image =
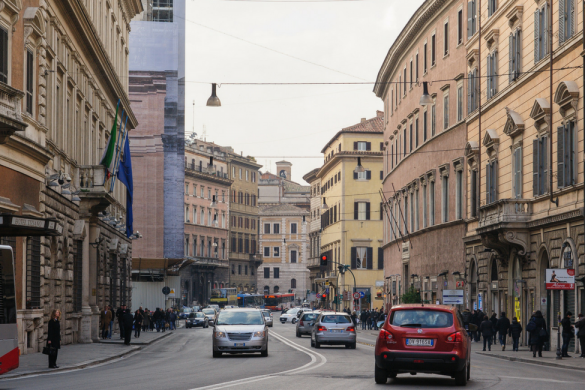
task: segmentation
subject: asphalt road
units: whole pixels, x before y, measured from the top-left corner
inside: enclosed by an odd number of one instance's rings
[[[307,388],[323,390],[332,389],[379,389],[384,386],[375,384],[373,378],[374,361],[372,345],[376,338],[368,332],[358,335],[358,349],[352,350],[334,346],[319,349],[311,348],[309,337],[295,338],[295,325],[289,324],[284,325],[276,321],[274,327],[270,328],[269,357],[229,355],[213,360],[211,353],[211,329],[180,329],[171,336],[134,354],[116,361],[87,369],[11,380],[0,380],[0,389],[111,389],[138,388],[142,390],[153,389],[242,389],[277,388],[281,390]],[[471,389],[513,389],[548,390],[553,387],[581,387],[585,379],[584,372],[507,361],[474,354],[472,358],[471,380],[467,387]],[[401,375],[397,379],[389,380],[385,386],[402,389],[435,388],[454,388],[454,381],[447,377],[428,375]]]

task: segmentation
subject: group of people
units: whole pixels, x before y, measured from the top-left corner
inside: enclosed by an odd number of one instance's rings
[[[361,330],[378,330],[378,322],[386,319],[386,315],[382,309],[377,309],[375,308],[371,310],[362,310],[359,315],[354,311],[351,318],[359,318],[359,322],[361,323]],[[349,315],[349,309],[346,309],[348,313]],[[353,322],[357,324],[356,320]]]
[[[133,313],[123,304],[114,312],[111,306],[104,307],[100,314],[101,339],[111,339],[114,322],[114,319],[118,321],[120,332],[120,339],[124,339],[126,345],[130,344],[132,332],[134,329],[134,337],[139,339],[141,331],[152,331],[163,332],[168,328],[171,330],[176,329],[176,323],[178,318],[176,312],[172,309],[165,310],[158,308],[154,311],[150,311],[148,308],[144,309],[141,307]]]

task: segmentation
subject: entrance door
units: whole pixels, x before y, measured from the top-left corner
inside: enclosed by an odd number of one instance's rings
[[[575,304],[575,290],[564,290],[564,312],[561,314],[563,318],[565,314],[568,311],[574,312]],[[575,351],[575,343],[576,337],[573,337],[570,342],[569,349],[570,353]],[[571,323],[574,324],[575,320],[575,314],[571,318]]]

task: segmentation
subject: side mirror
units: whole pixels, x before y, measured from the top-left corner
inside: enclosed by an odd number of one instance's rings
[[[473,324],[469,323],[471,324],[468,324],[468,330],[472,332],[474,332],[478,330],[478,329],[477,325]]]

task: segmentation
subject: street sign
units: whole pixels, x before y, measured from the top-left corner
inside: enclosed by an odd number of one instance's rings
[[[360,294],[359,292],[355,292],[353,295],[353,298],[357,300],[358,299],[360,299]]]
[[[168,295],[170,292],[171,291],[169,287],[167,286],[166,286],[162,288],[162,292],[164,295]]]
[[[443,290],[443,304],[447,305],[450,304],[463,304],[463,300],[464,292],[463,290]]]
[[[465,284],[465,281],[456,281],[456,288],[463,288]]]
[[[326,294],[329,294],[329,288],[326,288],[325,291]]]
[[[360,298],[364,298],[365,297],[365,293],[362,291],[359,292]]]
[[[546,306],[547,304],[547,298],[545,297],[541,297],[541,306]]]
[[[169,293],[168,296],[170,298],[175,298],[175,289],[173,288],[171,288]]]
[[[327,280],[325,283],[326,286],[329,286],[330,284],[329,280],[328,282]]]

